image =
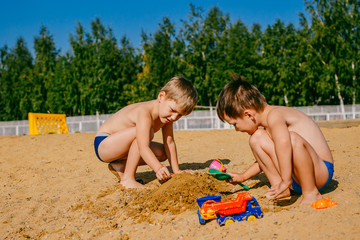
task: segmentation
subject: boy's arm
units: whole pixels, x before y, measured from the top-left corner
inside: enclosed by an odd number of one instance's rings
[[[180,172],[177,156],[177,152],[176,145],[174,140],[173,131],[173,124],[171,123],[165,124],[162,128],[163,141],[166,154],[168,158],[170,165],[172,169],[175,174]]]
[[[256,162],[250,166],[245,172],[241,173],[233,173],[229,172],[229,173],[233,178],[229,180],[230,183],[234,183],[243,182],[257,175],[262,171],[258,163]]]
[[[170,177],[170,173],[167,169],[167,168],[162,165],[153,152],[150,148],[151,139],[152,123],[152,119],[149,113],[148,113],[144,111],[139,111],[137,118],[136,131],[136,140],[137,142],[140,155],[147,165],[148,165],[154,170],[157,175],[158,179],[158,173],[160,169],[163,173],[159,175],[165,174],[167,176],[165,177]],[[160,181],[162,177],[160,175]]]
[[[290,134],[284,117],[276,112],[275,112],[268,116],[268,130],[273,140],[275,149],[276,156],[278,160],[279,166],[280,174],[282,181],[278,184],[276,186],[272,186],[271,195],[275,198],[280,194],[290,187],[292,181],[291,177],[292,171],[292,150]]]

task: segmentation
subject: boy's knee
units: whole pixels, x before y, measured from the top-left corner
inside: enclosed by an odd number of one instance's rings
[[[155,155],[160,162],[162,162],[166,160],[167,160],[167,156],[164,148],[160,148],[162,149],[158,149],[155,151],[154,152]]]
[[[258,129],[250,136],[249,143],[250,147],[254,149],[255,148],[259,146],[262,146],[264,143],[265,138],[268,137],[268,136],[265,130],[263,129]]]
[[[166,154],[165,156],[163,156],[160,160],[160,162],[163,162],[167,160]]]
[[[167,158],[166,152],[163,144],[161,143],[155,142],[151,142],[150,146],[157,159],[161,162],[166,160]]]
[[[295,132],[290,131],[290,134],[291,144],[293,148],[300,146],[303,146],[305,141],[303,137],[297,133]]]

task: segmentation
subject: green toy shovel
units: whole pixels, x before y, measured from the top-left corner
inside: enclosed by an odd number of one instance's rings
[[[219,180],[227,180],[232,179],[232,176],[230,174],[222,172],[216,169],[210,168],[209,168],[205,171],[210,174],[214,177]],[[244,188],[244,189],[249,190],[249,187],[241,183],[236,183],[238,184]]]

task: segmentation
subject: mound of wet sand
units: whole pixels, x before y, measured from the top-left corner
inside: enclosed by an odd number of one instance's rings
[[[121,215],[131,218],[135,223],[143,222],[154,223],[159,219],[153,217],[154,213],[172,216],[191,210],[195,211],[198,207],[196,199],[206,196],[217,195],[221,192],[225,197],[222,198],[225,200],[227,196],[232,195],[234,189],[239,189],[227,183],[217,180],[203,171],[198,171],[192,174],[188,173],[177,174],[161,185],[156,179],[147,184],[148,189],[132,189],[126,190],[120,185],[116,188],[111,187],[97,196],[97,199],[103,202],[100,206],[91,202],[85,205],[81,204],[74,207],[74,211],[81,209],[88,209],[95,214],[100,214],[104,208],[111,209],[110,212],[117,212],[121,211]],[[112,206],[115,199],[108,197],[116,192],[120,195],[116,198],[116,206]]]
[[[128,214],[131,215],[135,215],[140,217],[142,221],[148,221],[151,213],[155,212],[163,214],[164,213],[176,215],[189,210],[196,210],[197,208],[196,198],[213,195],[219,195],[219,192],[229,191],[229,185],[215,179],[207,174],[202,174],[198,172],[193,174],[185,173],[174,175],[171,179],[152,191],[139,193],[129,205]]]

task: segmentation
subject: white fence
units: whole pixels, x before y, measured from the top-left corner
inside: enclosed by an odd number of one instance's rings
[[[196,109],[204,109],[193,111],[190,115],[182,117],[181,119],[174,123],[174,129],[177,130],[224,129],[231,128],[231,125],[221,122],[217,115],[214,107],[199,107]],[[338,120],[343,119],[353,119],[360,118],[360,104],[356,105],[345,105],[345,114],[341,114],[340,106],[323,106],[301,107],[294,107],[297,109],[304,112],[316,121]],[[103,115],[93,115],[83,116],[67,117],[67,124],[70,133],[83,132],[95,132],[104,121],[112,115],[110,114],[105,114]],[[28,123],[27,119],[22,121],[16,121],[0,122],[0,136],[15,135],[27,135],[29,131]]]

